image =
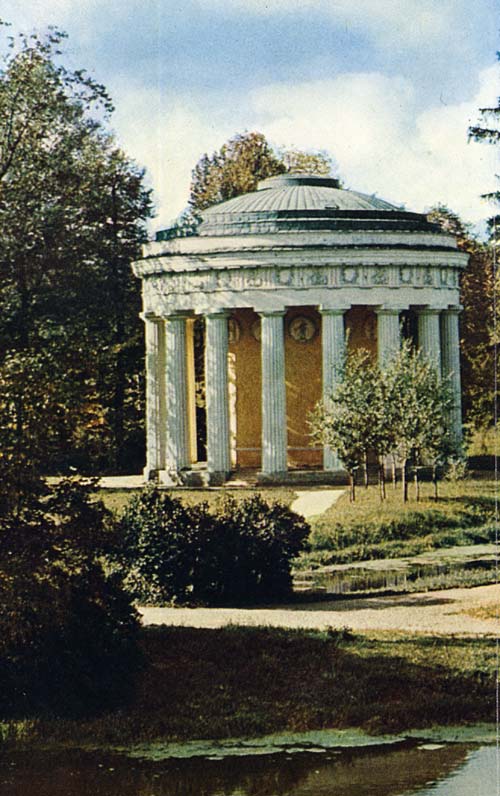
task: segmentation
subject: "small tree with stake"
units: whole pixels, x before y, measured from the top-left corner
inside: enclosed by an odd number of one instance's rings
[[[407,470],[409,461],[413,459],[415,466],[416,499],[419,500],[418,466],[424,462],[435,462],[449,446],[448,420],[451,407],[451,397],[448,384],[442,381],[436,368],[421,352],[413,350],[409,342],[405,341],[398,355],[394,357],[384,374],[388,402],[391,406],[391,417],[392,431],[401,465],[403,499],[405,503],[408,498],[408,487]]]
[[[362,350],[354,353],[345,360],[341,369],[341,380],[327,400],[319,403],[311,415],[309,420],[313,435],[319,441],[335,450],[349,475],[351,501],[355,501],[356,472],[367,460],[368,452],[372,449],[380,427],[379,386],[378,369],[371,363],[369,353]]]
[[[384,460],[393,452],[401,461],[403,501],[408,500],[408,463],[414,461],[416,498],[419,499],[418,467],[425,462],[435,467],[452,451],[448,425],[448,420],[452,402],[448,384],[442,381],[435,367],[419,352],[413,350],[409,342],[405,340],[400,351],[389,362],[384,371],[371,362],[369,353],[363,350],[354,352],[345,361],[341,371],[341,380],[328,400],[318,404],[310,419],[310,423],[314,438],[336,450],[349,476],[351,501],[355,500],[356,471],[365,463],[370,452],[376,456],[379,467],[380,500],[385,498]]]

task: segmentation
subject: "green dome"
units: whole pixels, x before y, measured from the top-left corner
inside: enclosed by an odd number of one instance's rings
[[[406,212],[401,208],[376,197],[340,188],[338,180],[330,177],[302,174],[284,174],[261,181],[257,190],[212,206],[203,211],[198,234],[204,236],[237,235],[315,230],[366,229],[394,229],[429,230],[434,228],[426,219],[424,215]]]

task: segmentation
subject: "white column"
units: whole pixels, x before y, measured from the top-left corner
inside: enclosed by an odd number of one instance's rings
[[[261,313],[261,350],[262,372],[262,473],[276,475],[287,471],[287,433],[284,334],[283,324],[284,311]]]
[[[422,352],[435,367],[440,374],[441,372],[441,355],[440,332],[440,310],[432,308],[426,308],[418,310],[418,344]]]
[[[165,345],[164,323],[160,318],[144,315],[145,329],[146,399],[146,465],[144,471],[144,477],[148,480],[156,475],[158,471],[164,468],[165,464],[165,375],[164,367]]]
[[[453,438],[456,443],[460,444],[462,440],[461,391],[460,366],[459,320],[460,307],[453,307],[441,313],[442,369],[443,378],[449,380],[452,396],[452,406],[450,419]]]
[[[226,312],[221,311],[208,314],[205,318],[206,327],[205,350],[206,409],[207,413],[207,461],[208,471],[212,476],[211,481],[224,481],[231,469],[230,460],[230,445],[228,391],[228,324]]]
[[[182,469],[190,466],[188,424],[187,375],[186,324],[186,316],[180,314],[167,316],[165,320],[165,368],[166,390],[166,467],[168,476],[174,476]]]
[[[322,322],[322,393],[323,403],[327,402],[339,381],[346,350],[345,346],[344,315],[346,308],[321,308]],[[325,446],[323,452],[323,469],[328,470],[336,470],[342,467],[337,455],[329,446]]]
[[[399,352],[401,345],[400,312],[400,308],[387,308],[381,307],[376,309],[377,319],[377,351],[378,363],[381,368],[385,367],[393,356]]]

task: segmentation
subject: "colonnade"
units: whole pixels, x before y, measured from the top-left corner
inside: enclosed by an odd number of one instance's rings
[[[181,481],[181,471],[190,469],[191,461],[188,380],[188,346],[192,344],[192,335],[187,335],[187,326],[192,313],[181,312],[161,317],[144,314],[146,330],[146,400],[147,456],[145,475],[148,479],[157,473],[164,474],[167,484]],[[280,478],[287,472],[287,439],[284,322],[285,309],[261,312],[262,435],[262,456],[261,469],[264,476]],[[231,469],[228,382],[228,310],[220,310],[206,313],[205,364],[207,430],[207,470],[211,482],[220,483],[226,479]],[[450,420],[455,438],[461,437],[461,400],[458,319],[460,307],[441,309],[423,307],[415,309],[418,320],[418,345],[443,376],[449,378],[453,396],[453,408]],[[349,307],[324,307],[319,308],[322,320],[322,384],[323,398],[328,398],[339,379],[345,348],[344,316]],[[401,346],[400,314],[407,308],[376,307],[378,360],[383,367]],[[339,469],[340,464],[334,451],[324,448],[323,467],[328,471]]]

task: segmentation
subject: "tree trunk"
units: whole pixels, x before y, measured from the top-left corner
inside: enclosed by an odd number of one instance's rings
[[[379,461],[378,473],[378,477],[380,494],[380,499],[382,503],[386,499],[385,476],[385,470],[384,461],[382,457]]]
[[[403,458],[401,469],[402,483],[402,487],[403,501],[405,504],[408,500],[408,495],[407,472],[407,460]]]
[[[350,502],[355,502],[355,475],[354,471],[349,471],[350,496]]]
[[[437,503],[438,499],[438,485],[437,472],[437,468],[435,464],[433,467],[433,474],[432,478],[434,487],[434,499]]]
[[[393,455],[392,453],[391,458],[392,483],[393,489],[395,490],[397,486],[396,462],[396,457],[394,453]]]
[[[367,454],[365,451],[363,459],[363,467],[364,487],[368,489],[368,467]]]
[[[414,471],[415,496],[416,502],[419,502],[420,496],[420,484],[418,474],[418,468],[419,467],[415,466]]]

